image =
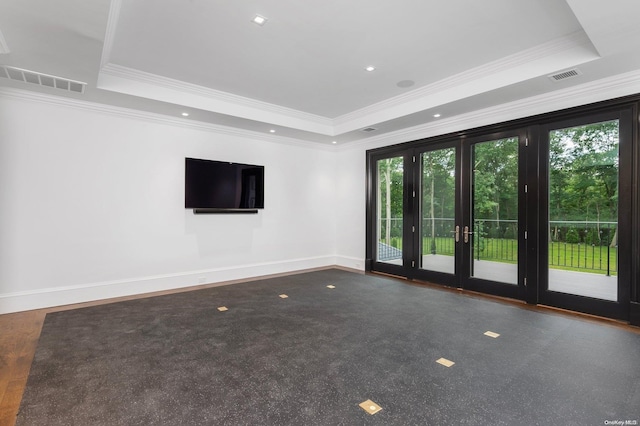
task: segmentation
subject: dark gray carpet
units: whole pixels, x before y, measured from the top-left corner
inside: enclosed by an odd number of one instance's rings
[[[640,420],[640,336],[620,329],[429,288],[413,286],[396,280],[335,270],[327,270],[210,289],[118,303],[47,315],[16,424],[21,425],[442,425],[453,424],[490,425],[603,425],[607,421]],[[364,412],[358,405],[369,398],[384,409],[373,416]],[[442,357],[456,362],[449,369],[434,362]],[[502,334],[496,340],[482,334],[489,330]],[[218,306],[228,306],[229,312],[218,312]]]

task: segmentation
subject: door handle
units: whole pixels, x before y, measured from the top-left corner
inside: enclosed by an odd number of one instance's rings
[[[470,232],[468,226],[465,226],[464,229],[464,242],[467,243],[469,242],[469,235],[473,234],[473,232]]]
[[[450,232],[455,234],[455,241],[456,243],[459,242],[460,226],[456,226],[455,229],[455,231],[450,231]]]

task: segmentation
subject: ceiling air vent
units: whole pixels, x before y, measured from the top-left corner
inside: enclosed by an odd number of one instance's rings
[[[555,82],[566,79],[578,76],[582,74],[579,70],[574,68],[574,69],[567,70],[562,72],[547,76],[551,79],[551,80]]]
[[[361,129],[361,131],[366,132],[372,132],[377,130],[377,129],[372,127],[369,127]]]
[[[21,81],[27,83],[35,84],[77,93],[83,93],[86,86],[86,83],[41,73],[4,65],[0,65],[0,77],[7,78],[13,80]]]

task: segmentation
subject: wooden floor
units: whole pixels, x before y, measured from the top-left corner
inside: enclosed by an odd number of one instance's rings
[[[133,296],[37,310],[17,313],[0,315],[0,426],[14,426],[16,417],[27,380],[46,314],[51,312],[55,312],[140,298],[189,291],[251,280],[238,281],[207,285],[143,295]],[[620,322],[579,314],[556,310],[551,311],[547,308],[528,305],[521,305],[526,309],[532,309],[559,315],[568,315],[618,328],[622,328],[635,333],[640,333],[640,328],[627,325]],[[473,297],[482,297],[482,295],[469,293]]]
[[[14,425],[16,416],[25,386],[45,316],[44,310],[10,314],[0,315],[0,363],[0,425]]]

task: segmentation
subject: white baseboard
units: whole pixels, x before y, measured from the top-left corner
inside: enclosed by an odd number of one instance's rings
[[[25,311],[115,298],[218,283],[222,285],[229,284],[235,281],[256,278],[317,268],[329,267],[337,265],[351,267],[345,259],[352,261],[346,257],[338,263],[336,256],[323,256],[319,257],[306,258],[275,262],[263,263],[195,271],[166,275],[152,276],[123,280],[93,283],[75,286],[49,288],[31,291],[0,294],[0,314]]]
[[[360,271],[364,271],[364,259],[360,258],[351,257],[345,256],[335,256],[335,264],[338,266],[356,270]]]

